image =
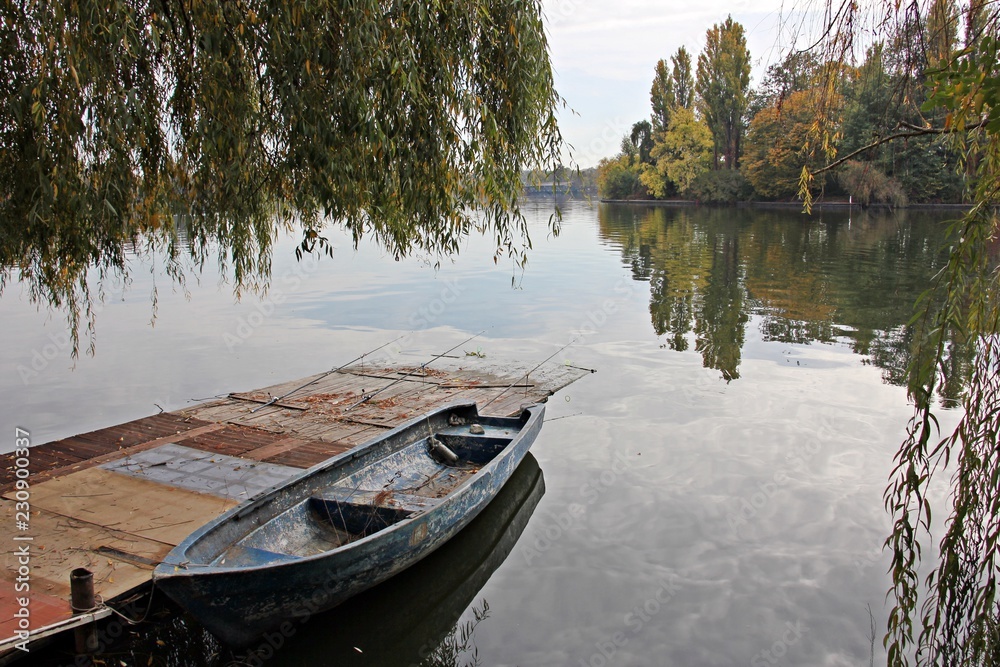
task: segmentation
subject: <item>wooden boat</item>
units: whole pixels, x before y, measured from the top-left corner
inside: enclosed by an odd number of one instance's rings
[[[422,663],[435,664],[427,655],[439,640],[465,625],[459,622],[471,605],[482,605],[479,593],[513,550],[545,491],[543,473],[529,452],[500,492],[469,525],[435,552],[393,578],[298,626],[296,636],[282,646],[280,663],[286,665],[377,665],[381,667],[406,667]]]
[[[154,583],[224,642],[241,647],[284,623],[297,623],[391,577],[428,555],[469,523],[501,489],[525,455],[543,424],[544,405],[526,407],[518,418],[482,417],[473,403],[448,406],[408,422],[359,447],[339,455],[234,508],[196,531],[170,552],[153,573]]]

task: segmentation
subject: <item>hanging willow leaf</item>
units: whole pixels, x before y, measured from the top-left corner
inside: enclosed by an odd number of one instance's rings
[[[72,3],[43,1],[0,4],[0,290],[15,275],[25,282],[34,301],[66,309],[76,343],[79,320],[90,300],[85,274],[92,265],[104,272],[126,273],[126,247],[164,248],[172,262],[178,261],[180,229],[192,240],[190,252],[201,263],[213,254],[232,274],[238,291],[266,287],[276,233],[300,224],[309,231],[331,220],[346,227],[357,241],[370,235],[398,258],[416,249],[438,253],[457,252],[462,238],[477,228],[497,234],[499,251],[514,253],[527,242],[525,223],[518,208],[521,169],[554,167],[562,147],[554,115],[558,107],[538,0],[462,0],[419,2],[400,0],[82,0]]]

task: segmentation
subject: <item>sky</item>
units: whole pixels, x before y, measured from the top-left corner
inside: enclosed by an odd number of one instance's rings
[[[662,0],[543,0],[556,88],[568,105],[559,118],[564,138],[572,147],[572,157],[581,168],[594,167],[601,158],[611,156],[618,151],[621,138],[635,122],[649,118],[651,111],[649,93],[656,63],[660,59],[669,59],[683,44],[695,60],[704,47],[706,31],[730,15],[744,27],[753,66],[751,86],[759,83],[768,65],[779,60],[793,44],[802,45],[805,39],[794,35],[810,34],[809,14],[798,9],[809,5],[809,0],[793,5],[777,0]]]

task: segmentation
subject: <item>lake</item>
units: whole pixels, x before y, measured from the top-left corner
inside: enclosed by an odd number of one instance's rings
[[[597,370],[550,400],[545,427],[503,501],[433,559],[339,611],[311,620],[291,637],[241,657],[250,664],[468,664],[475,654],[484,665],[859,665],[882,661],[888,558],[880,552],[889,527],[881,497],[910,412],[904,387],[913,303],[941,264],[946,214],[771,211],[561,202],[564,219],[557,237],[547,231],[552,201],[531,199],[526,205],[534,246],[524,269],[494,258],[490,241],[472,237],[457,258],[411,257],[398,261],[367,242],[355,250],[346,236],[331,230],[335,257],[295,261],[296,238],[285,238],[276,245],[271,292],[237,301],[217,267],[210,266],[180,289],[171,282],[159,257],[134,257],[130,284],[108,283],[96,321],[96,354],[72,361],[63,315],[34,308],[18,283],[9,284],[0,302],[6,352],[0,406],[6,425],[28,429],[38,443],[189,405],[191,401],[302,377],[339,365],[372,348],[407,333],[398,362],[419,364],[485,328],[486,333],[459,349],[498,361],[569,363]],[[145,664],[148,650],[171,664],[227,664],[210,638],[181,620],[160,620],[139,648],[118,644],[119,658]],[[957,410],[941,412],[945,430],[958,420]],[[945,404],[960,390],[950,385]]]

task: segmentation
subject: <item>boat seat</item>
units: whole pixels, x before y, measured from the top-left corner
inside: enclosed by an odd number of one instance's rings
[[[249,546],[242,545],[238,543],[230,547],[212,562],[212,566],[235,567],[249,567],[274,563],[283,561],[296,560],[296,556],[289,555]]]
[[[440,441],[458,456],[460,460],[481,465],[489,462],[511,442],[511,438],[487,434],[479,435],[464,433],[460,434],[440,433],[438,437]]]
[[[416,513],[430,508],[439,503],[439,499],[422,497],[393,491],[389,493],[370,491],[363,491],[340,487],[329,487],[311,495],[310,502],[314,511],[338,528],[354,534],[368,534],[394,524]]]

